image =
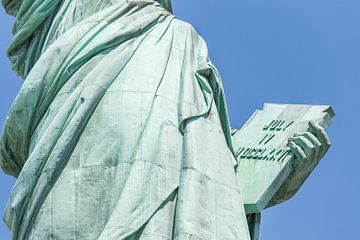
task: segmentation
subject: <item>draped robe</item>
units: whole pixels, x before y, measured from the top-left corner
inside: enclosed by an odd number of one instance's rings
[[[3,4],[9,14],[15,15],[14,38],[8,52],[14,69],[25,81],[9,113],[0,140],[0,163],[5,172],[18,178],[9,199],[4,218],[12,232],[13,239],[174,239],[179,240],[188,239],[211,240],[227,239],[246,240],[250,239],[243,203],[234,168],[236,161],[233,152],[225,98],[219,74],[209,59],[206,44],[190,25],[173,17],[170,1],[136,0],[3,0]]]

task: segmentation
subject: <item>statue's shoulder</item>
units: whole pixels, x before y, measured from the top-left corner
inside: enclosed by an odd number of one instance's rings
[[[177,19],[179,18],[174,18],[172,22],[173,26],[179,29],[182,29],[187,31],[191,31],[197,33],[197,32],[192,24],[189,23],[183,20]]]
[[[192,45],[199,46],[202,48],[206,48],[207,50],[207,46],[206,42],[198,32],[192,24],[182,20],[175,18],[174,17],[172,24],[173,24],[173,28],[181,37],[186,39],[183,39],[187,42],[191,40],[192,44],[188,45],[188,47]]]

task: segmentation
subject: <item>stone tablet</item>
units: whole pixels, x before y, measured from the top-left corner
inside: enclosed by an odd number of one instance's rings
[[[254,113],[243,127],[235,134],[233,139],[235,152],[239,163],[237,167],[237,174],[243,194],[246,212],[251,213],[261,212],[267,205],[293,170],[293,166],[294,156],[287,146],[288,139],[294,136],[295,133],[301,133],[307,131],[309,122],[314,121],[326,128],[331,125],[331,119],[335,114],[331,106],[327,106],[276,104],[265,104],[262,110],[258,110]]]

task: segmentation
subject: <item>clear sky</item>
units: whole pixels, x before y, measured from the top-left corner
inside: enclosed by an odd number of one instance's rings
[[[358,151],[360,111],[360,0],[228,0],[224,1],[206,0],[173,0],[175,16],[193,24],[207,42],[212,59],[222,76],[226,92],[230,117],[233,126],[239,129],[255,109],[261,108],[264,102],[284,103],[329,104],[333,105],[337,115],[329,132],[333,145],[329,152],[296,196],[286,203],[264,211],[262,220],[261,235],[263,240],[343,240],[357,240],[360,227],[360,189],[359,185],[360,159]],[[8,110],[22,83],[10,70],[10,64],[4,55],[11,39],[11,27],[13,19],[5,15],[4,10],[0,9],[0,123],[4,122]],[[13,178],[0,172],[0,209],[4,208],[9,192],[14,182]],[[10,239],[10,235],[5,225],[0,222],[0,239]]]

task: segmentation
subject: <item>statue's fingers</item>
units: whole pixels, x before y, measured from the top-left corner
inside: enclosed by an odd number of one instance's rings
[[[320,157],[323,157],[329,148],[331,144],[330,140],[325,130],[325,129],[315,122],[311,121],[310,123],[309,121],[309,129],[318,139],[321,142],[322,146],[322,151],[320,155]]]
[[[307,139],[303,136],[298,136],[294,138],[294,143],[301,147],[301,148],[306,155],[306,159],[303,163],[302,165],[306,168],[314,161],[315,157],[315,146]]]
[[[292,141],[290,141],[288,145],[291,151],[292,151],[295,156],[295,160],[294,161],[295,167],[298,168],[301,164],[303,162],[306,160],[306,156],[305,152],[301,149],[301,147],[296,144]]]
[[[313,160],[315,156],[315,148],[311,143],[310,141],[309,141],[305,138],[303,136],[297,135],[297,136],[293,138],[296,145],[300,147],[305,154],[306,156],[306,158],[302,160],[301,164],[302,165],[298,168],[302,170],[304,169],[308,169],[309,166]]]
[[[315,135],[310,132],[306,132],[300,135],[304,137],[309,141],[310,141],[315,148],[315,158],[318,159],[321,157],[322,150],[322,146],[321,142],[317,139]]]

